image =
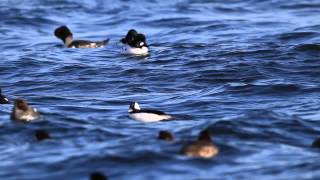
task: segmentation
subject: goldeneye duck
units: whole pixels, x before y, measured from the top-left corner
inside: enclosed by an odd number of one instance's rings
[[[123,50],[126,53],[137,55],[147,55],[149,51],[148,47],[149,47],[146,42],[146,38],[144,34],[137,33],[137,31],[133,29],[132,29],[130,30],[129,30],[125,38],[121,39],[122,44],[124,45]]]
[[[158,121],[171,119],[172,117],[161,111],[149,109],[141,109],[138,103],[137,102],[133,102],[129,107],[128,113],[129,111],[129,116],[133,119],[144,122],[154,122]]]
[[[36,108],[33,108],[28,105],[27,101],[26,101],[22,99],[16,99],[15,102],[11,115],[11,119],[14,120],[20,121],[24,121],[26,122],[35,120],[40,118],[40,114],[37,110]]]
[[[173,141],[174,139],[172,134],[168,131],[160,131],[158,137],[158,139],[166,141]]]
[[[197,140],[188,144],[182,148],[182,153],[185,155],[193,157],[210,158],[211,158],[217,155],[219,151],[217,147],[213,144],[208,130],[205,130],[201,131],[199,136]]]
[[[107,39],[103,41],[97,41],[79,40],[73,40],[73,35],[67,26],[61,26],[57,28],[54,33],[56,37],[62,40],[63,41],[65,46],[69,48],[97,48],[104,47],[109,41],[109,39]]]
[[[0,88],[0,104],[10,104],[10,102],[3,94],[2,96],[2,91]]]

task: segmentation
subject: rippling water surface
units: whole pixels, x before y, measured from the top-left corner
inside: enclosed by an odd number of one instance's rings
[[[316,0],[301,0],[297,1],[275,0],[226,1],[216,0],[211,1],[199,0],[164,1],[158,0],[115,1],[89,0],[80,2],[75,0],[59,1],[44,0],[16,1],[5,0],[0,2],[0,67],[1,89],[11,99],[22,97],[28,100],[31,105],[38,108],[44,116],[44,120],[26,124],[13,124],[8,117],[13,105],[0,105],[0,179],[12,180],[55,179],[87,179],[91,171],[102,171],[112,179],[320,179],[320,151],[310,148],[312,141],[320,135],[319,121],[320,117],[320,2]],[[196,138],[199,130],[210,128],[215,143],[221,151],[217,157],[207,160],[184,157],[178,153],[185,142]],[[68,25],[76,38],[97,40],[111,38],[111,42],[107,47],[99,49],[63,49],[62,42],[53,36],[54,29],[63,24]],[[118,41],[132,27],[146,35],[151,48],[150,56],[140,57],[120,54]],[[151,123],[141,123],[130,119],[127,114],[128,104],[137,100],[143,107],[160,109],[176,117],[174,121]],[[173,144],[156,140],[159,130],[171,130],[177,138]],[[48,129],[53,139],[37,143],[33,134],[36,129]]]

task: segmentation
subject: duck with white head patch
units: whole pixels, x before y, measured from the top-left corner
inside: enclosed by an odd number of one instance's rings
[[[2,96],[2,91],[0,88],[0,104],[10,104],[10,100],[9,102],[8,98],[6,98],[3,94]]]
[[[124,45],[123,49],[124,53],[132,54],[137,55],[147,55],[149,51],[148,47],[149,47],[146,42],[146,38],[144,34],[141,34],[136,31],[137,30],[132,29],[130,30],[129,30],[125,38],[121,39],[121,43]]]
[[[11,115],[11,118],[12,120],[21,121],[27,122],[35,120],[40,118],[40,114],[37,110],[36,108],[33,108],[28,105],[27,101],[26,101],[22,99],[16,99],[15,102]]]
[[[129,111],[128,109],[129,115],[132,119],[138,120],[136,121],[149,122],[154,122],[171,119],[172,117],[161,111],[149,109],[141,109],[138,103],[136,101],[129,106]]]
[[[109,39],[107,39],[102,41],[98,41],[80,40],[73,40],[73,35],[67,26],[61,26],[57,28],[54,33],[57,38],[61,39],[64,43],[65,46],[69,48],[97,48],[104,47],[109,41]]]

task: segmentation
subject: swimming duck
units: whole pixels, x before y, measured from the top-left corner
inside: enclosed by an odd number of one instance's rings
[[[205,130],[201,131],[197,140],[188,144],[182,148],[182,154],[193,157],[210,158],[211,158],[217,155],[219,151],[217,147],[213,144],[208,130]]]
[[[11,119],[14,120],[20,121],[24,121],[26,122],[35,120],[40,118],[40,114],[37,110],[36,108],[33,108],[29,106],[28,105],[27,101],[26,101],[22,99],[16,99],[15,102],[11,115]]]
[[[10,102],[3,94],[2,96],[2,91],[0,88],[0,104],[10,104]]]
[[[61,26],[57,28],[54,33],[57,38],[61,39],[64,43],[65,46],[69,48],[97,48],[104,47],[109,41],[109,39],[108,39],[101,41],[97,41],[79,40],[73,40],[73,35],[67,26]]]
[[[174,139],[172,134],[168,131],[160,131],[158,137],[158,139],[166,141],[173,141]]]
[[[147,122],[154,122],[158,121],[171,119],[172,117],[161,111],[149,109],[141,109],[138,103],[137,102],[133,102],[135,103],[130,104],[128,112],[129,112],[129,116],[133,119],[140,121]]]
[[[130,30],[129,30],[125,38],[121,39],[121,43],[124,45],[123,50],[124,53],[132,54],[137,55],[147,55],[149,50],[148,47],[149,47],[146,42],[146,38],[144,34],[141,34],[136,31],[137,30],[132,29]]]
[[[37,130],[36,129],[35,136],[38,141],[41,141],[46,139],[50,139],[51,138],[49,133],[45,130],[41,129]]]

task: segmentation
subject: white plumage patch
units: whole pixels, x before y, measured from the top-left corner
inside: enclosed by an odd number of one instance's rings
[[[167,115],[161,115],[150,113],[145,113],[141,112],[143,113],[131,113],[129,116],[133,119],[138,120],[136,121],[149,122],[155,122],[163,120],[167,120],[171,118],[171,116]]]
[[[123,53],[129,54],[140,55],[147,55],[149,50],[147,47],[138,48],[134,48],[127,45],[124,45],[123,50],[122,48]]]
[[[139,110],[141,109],[138,103],[136,102],[134,102],[134,109]]]
[[[99,45],[96,43],[90,43],[90,46],[87,48],[101,48],[105,46],[103,45]]]
[[[20,119],[22,119],[26,121],[32,121],[38,118],[39,117],[36,117],[30,114],[27,114],[20,117]]]

